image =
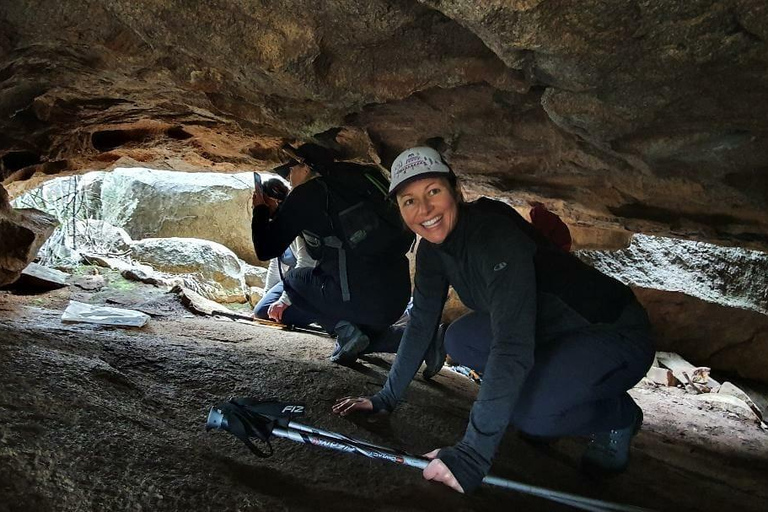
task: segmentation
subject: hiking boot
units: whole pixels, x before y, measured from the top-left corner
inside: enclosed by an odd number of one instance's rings
[[[426,367],[422,373],[424,380],[429,380],[437,374],[443,366],[447,357],[444,341],[445,332],[448,326],[446,323],[441,323],[438,328],[434,339],[428,348],[424,360]]]
[[[638,433],[643,421],[642,409],[633,402],[635,413],[634,421],[628,426],[624,428],[591,434],[587,448],[582,457],[582,468],[586,473],[597,476],[605,476],[622,472],[627,468],[629,461],[629,451],[632,438]]]
[[[335,326],[334,331],[337,336],[336,346],[329,360],[335,363],[342,364],[350,364],[355,362],[359,354],[365,350],[370,342],[368,336],[363,333],[356,325],[346,321],[340,321]]]

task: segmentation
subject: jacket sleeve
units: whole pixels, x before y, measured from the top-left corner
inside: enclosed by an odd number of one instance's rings
[[[278,266],[280,264],[278,258],[273,258],[269,263],[265,280],[264,289],[265,294],[280,281]]]
[[[536,289],[533,259],[535,247],[518,229],[510,230],[508,225],[498,225],[488,229],[479,229],[473,235],[468,254],[474,285],[484,287],[484,296],[489,308],[492,331],[490,351],[479,394],[471,410],[468,425],[463,439],[455,446],[441,450],[438,456],[451,470],[466,492],[473,491],[489,471],[493,457],[505,432],[525,378],[533,365],[534,357],[536,310]],[[492,245],[485,244],[485,240],[493,240]]]
[[[295,268],[315,267],[317,262],[309,255],[304,239],[298,235],[290,245],[291,249],[296,257],[296,263]],[[287,293],[284,291],[276,302],[278,303],[284,304],[288,306],[293,305]]]
[[[269,216],[269,208],[265,205],[260,205],[254,208],[252,222],[252,237],[256,254],[259,259],[263,261],[269,260],[280,256],[304,228],[305,230],[312,216],[321,215],[325,210],[325,201],[324,192],[312,180],[297,187],[290,192],[271,220]]]
[[[316,262],[309,254],[304,240],[300,235],[291,243],[291,247],[297,259],[296,268],[312,267],[316,267]]]
[[[392,411],[403,396],[407,388],[421,365],[428,347],[432,342],[442,314],[443,307],[447,297],[448,282],[443,272],[439,257],[426,241],[421,240],[417,254],[415,282],[412,312],[387,380],[382,390],[371,398],[375,411],[384,410]]]

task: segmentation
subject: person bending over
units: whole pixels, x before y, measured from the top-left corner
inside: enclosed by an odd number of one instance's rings
[[[298,235],[286,250],[279,256],[270,260],[264,286],[265,293],[261,300],[255,305],[253,312],[254,317],[271,320],[288,325],[305,327],[314,322],[313,316],[297,307],[293,307],[288,311],[291,302],[284,290],[283,275],[294,268],[314,267],[316,263],[308,254],[304,240]],[[269,209],[271,217],[275,214],[289,193],[289,188],[281,181],[274,178],[263,183],[264,200]]]
[[[310,254],[318,263],[314,268],[295,268],[285,275],[284,284],[285,290],[293,305],[309,312],[326,331],[337,335],[337,344],[330,358],[334,362],[348,364],[370,348],[372,338],[382,334],[400,317],[410,297],[410,278],[406,254],[414,238],[398,221],[394,227],[370,207],[380,195],[379,203],[386,204],[387,182],[377,170],[350,163],[335,162],[331,150],[309,143],[296,149],[286,148],[292,159],[277,170],[290,179],[292,189],[279,209],[271,218],[263,194],[257,189],[253,196],[254,209],[252,227],[254,245],[259,259],[272,259],[282,254],[292,241],[301,234],[306,242]],[[371,192],[368,184],[383,179],[384,189]],[[357,226],[350,231],[342,228],[349,225]]]

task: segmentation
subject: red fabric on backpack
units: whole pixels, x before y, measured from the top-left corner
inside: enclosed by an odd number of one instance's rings
[[[542,204],[538,203],[533,206],[529,213],[532,225],[541,233],[554,243],[558,247],[567,252],[571,250],[572,239],[567,225],[555,214],[551,212]]]

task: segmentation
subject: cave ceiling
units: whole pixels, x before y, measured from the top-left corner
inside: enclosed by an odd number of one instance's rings
[[[407,146],[428,143],[443,150],[471,193],[501,194],[519,206],[542,199],[576,228],[658,234],[768,250],[768,4],[763,0],[652,0],[627,2],[586,0],[433,0],[237,1],[105,0],[0,1],[0,171],[11,196],[51,176],[131,164],[165,169],[222,171],[264,170],[278,163],[277,147],[284,141],[316,140],[338,147],[348,158],[387,165]]]

